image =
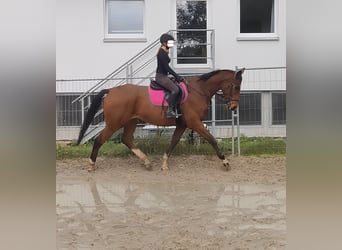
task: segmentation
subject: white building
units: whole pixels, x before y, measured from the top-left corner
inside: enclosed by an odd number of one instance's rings
[[[180,0],[61,0],[57,1],[56,26],[56,60],[57,126],[56,139],[72,139],[77,137],[82,115],[80,104],[69,105],[72,100],[109,75],[119,80],[108,82],[101,87],[117,85],[124,78],[134,83],[148,85],[148,78],[154,75],[156,61],[155,56],[159,45],[158,40],[161,34],[170,31],[176,38],[178,47],[172,50],[172,67],[180,74],[201,74],[217,69],[234,69],[238,67],[247,67],[243,77],[240,115],[241,133],[250,136],[286,136],[286,115],[285,111],[286,81],[286,53],[285,0],[194,0],[190,1]],[[223,113],[221,101],[214,97],[212,109],[207,118],[217,120],[214,135],[218,137],[225,137],[229,121],[219,121],[229,119],[230,114]]]

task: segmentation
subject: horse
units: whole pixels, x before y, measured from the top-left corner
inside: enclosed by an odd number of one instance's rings
[[[176,126],[169,145],[163,155],[161,170],[169,170],[168,160],[173,150],[178,143],[182,135],[188,127],[202,136],[213,147],[219,159],[221,159],[225,168],[229,170],[230,166],[228,161],[220,150],[216,140],[210,132],[205,127],[202,121],[206,114],[213,95],[219,91],[222,91],[226,104],[227,110],[235,110],[239,104],[242,75],[245,69],[243,68],[235,71],[227,69],[212,71],[199,76],[192,77],[187,80],[188,96],[186,102],[180,105],[182,116],[176,118],[167,118],[164,112],[160,106],[153,105],[150,100],[147,86],[136,85],[127,83],[123,85],[101,90],[94,98],[90,106],[80,130],[77,145],[80,143],[86,131],[103,102],[105,127],[95,139],[89,161],[90,165],[88,171],[95,171],[96,168],[95,163],[100,148],[118,129],[123,128],[122,142],[141,160],[147,169],[151,169],[151,163],[147,156],[135,145],[133,135],[137,125],[138,121],[142,121],[159,126]]]

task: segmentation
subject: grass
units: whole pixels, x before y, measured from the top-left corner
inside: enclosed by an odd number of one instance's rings
[[[286,153],[286,140],[282,138],[254,137],[246,137],[242,136],[240,139],[240,151],[241,155],[248,156],[275,155],[284,156]],[[169,139],[160,135],[156,135],[148,139],[136,139],[135,141],[138,147],[144,152],[149,155],[162,155],[169,144]],[[87,143],[85,144],[76,146],[74,145],[56,145],[56,159],[81,158],[89,158],[92,148],[92,143]],[[215,152],[209,143],[205,142],[195,145],[191,145],[186,141],[181,141],[174,150],[172,154],[175,155],[189,155],[198,154],[215,155]],[[99,156],[114,157],[126,157],[133,154],[123,143],[115,141],[107,141],[100,149]],[[231,145],[231,139],[221,139],[218,143],[220,149],[226,154],[231,154],[232,150]],[[237,139],[235,139],[234,147],[237,154]]]

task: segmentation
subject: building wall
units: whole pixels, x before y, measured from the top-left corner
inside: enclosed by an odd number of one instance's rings
[[[176,0],[145,0],[145,22],[144,27],[146,40],[141,42],[104,42],[104,35],[105,26],[104,9],[105,0],[96,1],[92,0],[58,0],[56,4],[56,79],[103,78],[159,37],[161,33],[165,32],[171,29],[176,29]],[[278,21],[276,26],[280,40],[267,41],[263,40],[255,41],[238,41],[239,15],[239,0],[208,0],[208,29],[215,29],[215,68],[229,68],[233,69],[237,66],[244,67],[277,67],[286,65],[285,1],[275,0]]]
[[[131,42],[105,41],[105,0],[57,0],[56,5],[56,79],[86,79],[103,78],[113,71],[157,39],[163,33],[169,30],[176,29],[176,0],[145,0],[144,25],[144,40]],[[239,0],[207,0],[208,12],[208,29],[215,29],[215,69],[233,69],[237,66],[249,68],[243,75],[242,91],[257,91],[263,93],[263,107],[262,126],[241,126],[240,133],[249,136],[286,136],[286,125],[270,126],[269,102],[268,91],[286,91],[286,68],[279,69],[274,67],[286,67],[286,3],[282,0],[275,0],[277,16],[276,29],[279,39],[271,40],[264,39],[244,40],[239,39]],[[94,81],[85,82],[83,81],[78,84],[67,82],[57,82],[56,93],[79,93],[88,89],[93,85]],[[79,127],[56,127],[56,139],[61,140],[78,138]],[[226,137],[229,133],[230,127],[216,128],[213,132],[216,137]],[[250,68],[267,68],[271,67],[274,69],[254,70]]]
[[[145,25],[144,23],[146,41],[142,42],[104,42],[105,19],[104,0],[74,0],[70,1],[66,0],[60,0],[56,2],[57,13],[56,14],[56,79],[93,78],[103,78],[133,56],[159,37],[161,33],[168,31],[172,28],[169,10],[171,5],[171,1],[149,0],[145,0]]]

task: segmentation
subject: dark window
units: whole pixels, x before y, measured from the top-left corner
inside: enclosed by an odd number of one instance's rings
[[[286,93],[272,93],[272,125],[282,125],[286,124]]]
[[[77,95],[57,95],[56,98],[56,112],[57,116],[56,118],[57,122],[57,126],[77,126],[81,125],[81,103],[77,102],[73,104],[72,103],[73,100],[79,96]]]
[[[186,31],[177,31],[177,64],[200,64],[207,63],[207,32],[205,31],[207,28],[207,5],[206,1],[177,1],[176,7],[177,9],[177,29],[182,30],[186,29]]]
[[[241,93],[240,99],[239,114],[240,121],[240,125],[261,125],[261,93]]]
[[[56,102],[57,126],[80,126],[82,123],[82,106],[81,101],[76,102],[72,104],[72,101],[80,95],[56,95]],[[95,116],[91,124],[95,125],[103,121],[103,113],[101,112]],[[96,94],[96,93],[89,97],[84,99],[84,105],[89,107],[89,98],[90,100],[90,104]],[[84,118],[87,113],[88,108],[84,112]]]
[[[216,104],[215,108],[215,112],[216,120],[217,120],[216,125],[230,125],[233,123],[231,122],[232,116],[232,112],[226,109],[226,102],[223,96],[221,95],[215,95],[215,104]],[[223,121],[220,121],[221,120]]]
[[[274,33],[274,0],[240,0],[240,33]]]
[[[239,117],[240,125],[261,125],[261,93],[241,93],[240,97],[239,112]],[[215,109],[216,113],[215,112],[217,122],[216,125],[231,125],[232,113],[226,109],[226,103],[223,97],[224,96],[216,95],[216,100],[215,98],[216,105]],[[222,122],[218,121],[222,119]]]

